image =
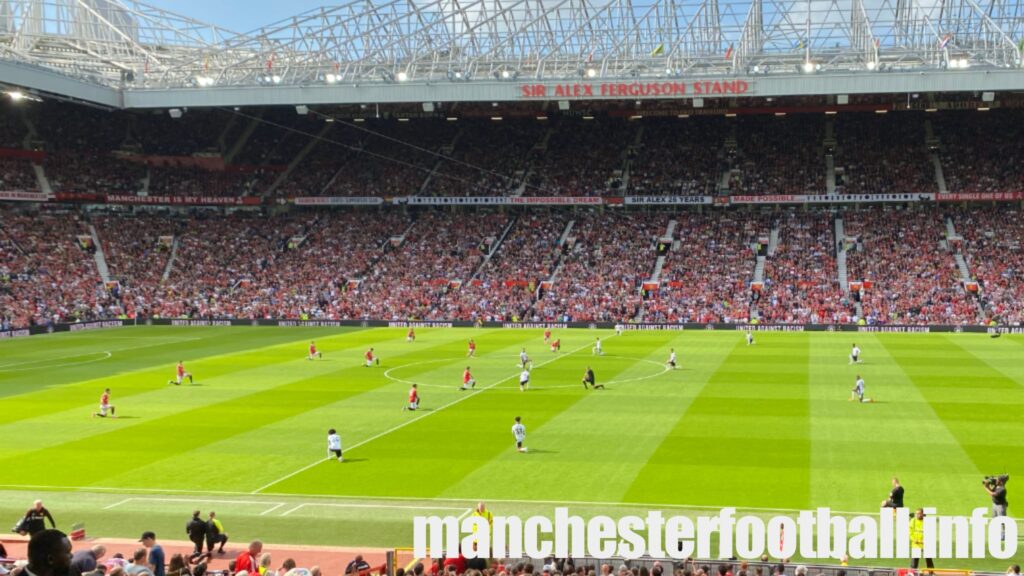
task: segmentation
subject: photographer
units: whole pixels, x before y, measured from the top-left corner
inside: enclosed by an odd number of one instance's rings
[[[992,517],[1007,516],[1008,503],[1006,485],[1009,477],[1006,473],[997,477],[986,477],[983,483],[985,489],[992,499]],[[1001,541],[1005,541],[1005,530],[1001,534]]]
[[[1009,476],[1004,474],[994,478],[990,477],[983,483],[985,489],[992,499],[992,517],[1007,516],[1007,512],[1008,506],[1006,484]]]

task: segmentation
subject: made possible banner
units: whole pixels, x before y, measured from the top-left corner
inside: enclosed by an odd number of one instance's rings
[[[768,195],[760,196],[738,195],[730,196],[730,204],[820,204],[843,203],[887,203],[926,202],[935,200],[935,195],[928,193],[891,193],[889,194],[845,194],[823,195]]]

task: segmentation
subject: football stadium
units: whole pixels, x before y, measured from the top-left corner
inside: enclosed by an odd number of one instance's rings
[[[1024,465],[1024,7],[1018,0],[359,0],[310,10],[244,33],[133,0],[0,0],[0,521],[0,574],[18,576],[872,576],[1019,574],[1024,543],[1008,491]],[[557,544],[565,514],[576,516],[569,549]],[[531,530],[553,534],[554,547],[533,546]]]

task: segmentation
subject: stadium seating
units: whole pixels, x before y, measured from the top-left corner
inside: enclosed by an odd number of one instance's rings
[[[849,210],[843,215],[847,236],[856,238],[856,247],[848,255],[850,280],[870,282],[871,286],[864,289],[861,299],[865,317],[872,323],[909,324],[960,324],[976,322],[978,314],[977,303],[960,282],[952,253],[939,245],[946,232],[941,213],[934,209],[900,210]]]
[[[964,239],[962,250],[972,276],[979,284],[979,294],[986,322],[994,321],[1018,325],[1024,321],[1024,254],[1024,216],[1019,208],[976,208],[958,210],[953,218],[957,231]]]

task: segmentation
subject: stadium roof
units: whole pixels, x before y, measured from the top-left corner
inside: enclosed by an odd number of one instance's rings
[[[405,101],[522,100],[528,84],[683,83],[699,80],[744,80],[746,94],[768,95],[958,90],[1023,89],[1021,50],[1024,45],[1024,9],[1020,0],[409,0],[355,1],[308,11],[248,33],[238,33],[131,0],[0,0],[0,82],[118,107],[151,107]],[[595,97],[616,96],[599,90]]]

